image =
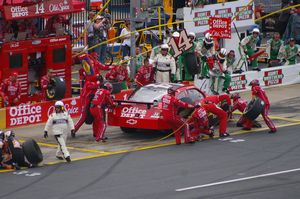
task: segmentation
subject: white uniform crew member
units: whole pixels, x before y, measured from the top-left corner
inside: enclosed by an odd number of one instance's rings
[[[61,101],[57,101],[55,104],[55,112],[50,115],[46,124],[44,131],[44,138],[47,138],[50,127],[52,127],[52,131],[58,144],[58,148],[56,154],[57,159],[63,160],[64,157],[67,162],[71,162],[70,155],[69,151],[67,150],[66,143],[68,128],[72,130],[71,131],[72,136],[75,134],[74,125],[72,118],[70,116],[67,111],[65,111],[64,107],[64,103]]]
[[[169,46],[166,44],[162,44],[161,47],[161,52],[156,55],[153,62],[154,62],[154,66],[156,71],[156,82],[161,83],[168,83],[175,80],[176,66],[175,60],[172,56],[168,54]]]

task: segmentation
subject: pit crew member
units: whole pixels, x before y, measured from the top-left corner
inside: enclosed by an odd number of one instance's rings
[[[285,65],[292,65],[297,63],[297,55],[300,55],[300,46],[296,44],[295,45],[295,40],[294,38],[290,38],[289,41],[289,43],[282,48],[280,53],[286,61]]]
[[[42,77],[40,82],[42,95],[42,99],[43,101],[47,101],[48,100],[47,96],[47,92],[46,94],[48,87],[49,89],[52,85],[50,83],[51,78],[53,78],[54,77],[53,72],[53,70],[52,69],[48,69],[47,74],[43,76]]]
[[[154,70],[153,66],[149,63],[149,59],[147,57],[144,61],[144,64],[138,71],[135,78],[135,82],[140,86],[143,86],[147,84],[153,83],[155,81],[154,78]]]
[[[184,128],[185,142],[192,142],[195,140],[190,140],[191,136],[189,130],[189,124],[185,123],[184,119],[177,114],[177,112],[178,108],[182,107],[183,108],[194,108],[194,106],[180,100],[175,97],[176,90],[172,87],[167,90],[168,94],[167,94],[162,97],[162,112],[163,116],[169,124],[174,128],[171,129],[175,132],[175,136],[176,144],[181,144],[181,140],[180,136],[182,127]]]
[[[4,106],[6,107],[10,106],[14,106],[18,105],[20,100],[21,95],[21,87],[19,81],[17,80],[18,74],[17,72],[13,72],[9,78],[9,79],[4,80],[3,86],[2,88],[4,96]]]
[[[71,134],[75,133],[73,120],[70,116],[66,110],[65,112],[64,104],[62,101],[59,101],[55,102],[55,112],[50,115],[47,121],[44,131],[44,138],[48,138],[48,132],[52,126],[52,131],[55,138],[58,144],[58,147],[56,153],[56,158],[61,160],[64,158],[67,162],[71,162],[70,154],[66,146],[67,134],[68,127],[70,130],[71,128]]]
[[[255,79],[251,81],[249,85],[253,87],[251,88],[252,94],[252,99],[259,98],[263,101],[265,105],[262,114],[262,116],[266,124],[269,128],[270,129],[269,133],[275,133],[277,130],[274,124],[268,115],[268,112],[270,108],[270,103],[268,98],[264,90],[260,87],[259,80]],[[251,128],[253,125],[253,121],[247,118],[244,124],[244,126],[243,130],[251,130]]]
[[[114,103],[110,95],[112,90],[112,85],[109,83],[105,83],[103,87],[98,89],[97,90],[94,97],[91,102],[90,112],[94,119],[93,124],[93,134],[97,142],[102,141],[103,143],[107,139],[104,135],[107,125],[106,126],[105,115],[105,110],[107,106],[111,106],[110,107],[114,106]]]
[[[161,44],[161,53],[158,54],[154,59],[154,65],[156,72],[156,82],[161,83],[165,83],[174,82],[176,78],[175,76],[176,70],[176,66],[174,58],[170,55],[168,53],[169,47],[167,44],[163,44],[162,46]]]
[[[105,75],[105,79],[112,82],[123,82],[127,84],[125,85],[129,85],[129,82],[130,80],[127,67],[128,61],[126,58],[124,61],[122,61],[120,65],[116,66],[112,69]],[[126,89],[125,87],[124,89]]]

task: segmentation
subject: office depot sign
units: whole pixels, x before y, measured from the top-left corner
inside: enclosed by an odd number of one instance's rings
[[[6,128],[10,128],[14,127],[34,124],[43,123],[47,121],[49,115],[54,112],[54,102],[40,102],[42,103],[30,104],[25,104],[18,106],[6,108]],[[68,99],[62,100],[64,101],[66,111],[68,111],[71,116],[72,117],[76,117],[80,115],[80,102],[79,98],[72,98]]]

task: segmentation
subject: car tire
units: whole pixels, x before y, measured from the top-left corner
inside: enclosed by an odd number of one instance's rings
[[[197,57],[195,53],[189,53],[183,56],[185,56],[185,62],[188,72],[193,76],[197,74],[199,74],[200,70],[200,68],[198,62]]]
[[[25,162],[24,153],[22,148],[15,148],[13,144],[12,140],[8,140],[8,143],[9,149],[12,155],[12,160],[13,162],[18,164],[19,166],[27,164]]]
[[[119,128],[123,131],[122,132],[130,134],[128,133],[134,133],[138,130],[134,128],[121,127]]]
[[[46,95],[49,100],[60,100],[64,98],[66,90],[66,86],[65,81],[62,77],[53,77],[55,78],[51,78],[51,82],[49,83],[53,86],[52,87],[47,89],[46,91]]]
[[[253,121],[254,120],[263,112],[264,106],[265,105],[263,101],[259,98],[255,98],[255,99],[250,101],[247,106],[244,112],[244,116]]]
[[[30,138],[26,140],[22,145],[23,150],[26,158],[30,163],[36,165],[43,161],[43,155],[39,146],[36,141]]]

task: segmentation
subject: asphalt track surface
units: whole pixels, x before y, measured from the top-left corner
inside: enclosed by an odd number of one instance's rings
[[[256,177],[236,182],[229,182],[232,180],[300,168],[300,141],[299,137],[300,125],[281,128],[277,134],[269,134],[264,131],[232,136],[230,140],[223,140],[215,139],[187,145],[171,146],[142,151],[133,152],[76,162],[53,165],[44,167],[1,174],[0,199],[8,198],[12,199],[25,198],[66,198],[83,198],[87,199],[102,198],[125,198],[131,199],[138,198],[240,198],[246,199],[259,198],[279,198],[299,198],[300,192],[300,171],[296,170],[262,177]],[[180,191],[180,189],[206,184],[221,182],[222,184],[206,187]]]

